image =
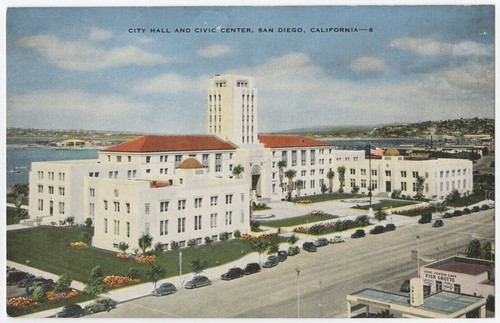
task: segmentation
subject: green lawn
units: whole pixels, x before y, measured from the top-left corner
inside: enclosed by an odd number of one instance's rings
[[[28,259],[31,266],[59,275],[66,273],[72,279],[82,282],[86,281],[92,268],[99,265],[105,275],[126,275],[133,266],[140,272],[140,281],[147,281],[145,275],[150,265],[136,262],[132,260],[121,260],[117,258],[115,253],[94,248],[77,249],[70,247],[68,243],[79,241],[84,228],[78,227],[55,228],[51,227],[39,227],[31,229],[11,231],[7,231],[7,259],[15,262],[24,263]],[[189,267],[190,263],[198,258],[207,262],[207,266],[211,267],[233,261],[252,251],[252,242],[234,239],[191,248],[182,248],[183,257],[182,272],[186,274],[192,271]],[[169,277],[178,275],[179,251],[168,251],[159,256],[155,264],[165,268]]]
[[[262,226],[277,227],[275,228],[281,227],[285,227],[299,225],[304,225],[308,223],[312,223],[339,218],[335,215],[331,215],[325,214],[324,215],[318,216],[304,215],[285,219],[270,221],[265,221],[267,222],[262,221],[261,224]]]
[[[393,208],[416,204],[421,202],[410,201],[404,200],[380,200],[382,201],[376,203],[372,203],[372,210],[376,210],[380,208],[384,209],[385,208]],[[368,205],[357,205],[352,208],[367,210],[368,210],[370,206]]]
[[[7,225],[15,224],[19,224],[22,218],[18,216],[16,208],[8,207],[6,209],[6,219]]]
[[[302,200],[310,200],[314,203],[327,201],[334,200],[344,199],[357,198],[366,198],[369,196],[361,194],[341,193],[333,193],[331,194],[320,194],[316,195],[302,196],[297,198],[293,198],[291,202],[296,202]]]

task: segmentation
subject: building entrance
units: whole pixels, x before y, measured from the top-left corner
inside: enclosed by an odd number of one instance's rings
[[[252,183],[252,194],[254,191],[257,197],[261,197],[262,192],[261,191],[261,170],[260,166],[254,165],[256,166],[253,166],[251,171]]]

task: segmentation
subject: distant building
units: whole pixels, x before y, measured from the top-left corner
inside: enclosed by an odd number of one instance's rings
[[[437,261],[426,265],[420,268],[420,276],[423,280],[424,288],[427,293],[435,293],[443,290],[486,297],[489,295],[495,295],[495,279],[494,275],[495,269],[494,261],[462,257],[451,257],[446,259]]]
[[[332,186],[333,192],[340,189],[338,169],[345,166],[345,180],[342,188],[346,193],[358,189],[361,194],[368,194],[370,186],[374,194],[390,195],[393,190],[401,190],[402,194],[412,196],[417,195],[416,176],[425,177],[421,193],[425,197],[444,197],[454,189],[465,195],[472,191],[472,161],[455,159],[407,160],[395,149],[390,149],[378,159],[366,159],[364,150],[337,150],[334,146],[317,140],[294,135],[259,135],[257,120],[257,91],[252,77],[231,75],[210,78],[207,94],[207,135],[159,136],[147,136],[100,150],[97,160],[40,162],[32,163],[30,175],[30,217],[41,217],[45,223],[62,221],[72,215],[77,223],[82,223],[87,218],[93,219],[95,226],[94,245],[112,251],[119,242],[126,241],[132,247],[136,246],[138,236],[148,232],[167,249],[174,240],[182,245],[193,239],[204,241],[205,237],[214,239],[221,233],[245,232],[249,231],[249,204],[257,199],[282,200],[288,195],[288,180],[284,175],[287,170],[294,170],[296,175],[292,180],[291,197],[298,197],[297,181],[302,180],[301,196],[321,194],[331,186],[326,174],[332,169],[336,174]],[[237,167],[244,170],[240,175],[232,173]]]

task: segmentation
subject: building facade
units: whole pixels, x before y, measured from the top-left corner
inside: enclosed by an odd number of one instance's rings
[[[334,146],[321,141],[294,135],[258,135],[257,110],[257,92],[253,78],[247,76],[219,75],[209,80],[207,103],[207,135],[167,136],[146,136],[101,150],[96,160],[44,162],[32,163],[30,175],[30,218],[42,218],[42,223],[59,222],[70,216],[79,224],[90,218],[94,221],[95,231],[93,245],[112,251],[121,241],[135,247],[139,235],[147,232],[166,249],[173,240],[182,245],[193,239],[198,242],[206,238],[215,239],[220,233],[246,232],[249,228],[249,205],[257,199],[282,201],[290,193],[292,197],[320,194],[329,190],[336,191],[368,193],[389,195],[395,190],[400,190],[403,195],[413,196],[418,190],[424,197],[442,199],[455,188],[463,195],[472,192],[472,161],[447,159],[409,160],[390,148],[381,159],[365,158],[365,151],[337,150]],[[424,178],[423,187],[416,187],[416,179],[419,175]],[[295,177],[288,179],[284,174],[289,170],[295,171]],[[331,170],[336,174],[330,184],[328,174]],[[345,170],[343,178],[339,173],[339,167]],[[188,171],[185,163],[192,165]]]

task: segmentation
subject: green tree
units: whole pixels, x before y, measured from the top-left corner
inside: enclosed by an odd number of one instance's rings
[[[345,184],[345,175],[346,167],[342,165],[337,168],[337,171],[339,175],[339,187],[338,191],[339,193],[343,193],[344,192],[343,188]]]
[[[234,167],[233,168],[232,173],[236,178],[240,179],[244,171],[244,167],[240,164]]]
[[[276,254],[279,250],[279,244],[277,240],[273,239],[272,239],[267,242],[267,254],[269,255]]]
[[[258,253],[259,255],[259,263],[261,263],[261,255],[267,251],[268,245],[264,242],[261,240],[254,240],[252,244],[252,249]]]
[[[289,238],[288,236],[287,242],[291,245],[293,246],[299,239],[295,234],[292,234]]]
[[[153,281],[154,285],[154,289],[156,289],[156,285],[158,281],[166,276],[166,270],[164,267],[158,266],[157,266],[153,264],[149,269],[146,274],[147,278],[151,279]]]
[[[447,207],[446,206],[446,201],[443,202],[436,205],[435,206],[436,212],[439,212],[442,216],[442,213],[446,211]]]
[[[423,194],[425,178],[424,176],[418,176],[415,178],[417,193],[417,195],[420,199],[423,195]]]
[[[330,194],[333,193],[333,180],[335,176],[335,172],[331,169],[327,172],[327,177],[329,181],[329,192]]]
[[[101,267],[98,265],[91,270],[90,277],[92,280],[97,278],[104,277]]]
[[[87,229],[91,229],[93,222],[91,218],[89,217],[85,219],[84,225],[85,225]]]
[[[72,281],[66,273],[65,273],[60,276],[59,277],[55,284],[54,292],[57,293],[59,293],[66,292],[69,288],[72,282]]]
[[[461,199],[461,197],[459,191],[456,189],[455,189],[446,196],[445,201],[446,202],[454,207],[454,210]]]
[[[380,206],[375,213],[374,216],[374,218],[380,222],[386,219],[387,215],[385,211],[384,212]]]
[[[38,303],[42,303],[45,302],[46,298],[46,294],[42,287],[40,286],[39,286],[35,288],[32,295],[33,300]]]
[[[73,226],[75,221],[75,217],[74,216],[70,216],[66,218],[65,221],[67,223],[69,224],[67,225]]]
[[[29,195],[29,188],[28,184],[14,184],[11,189],[11,193],[15,195],[16,197],[16,203],[17,201],[21,202],[23,198],[24,198]]]
[[[252,220],[250,223],[251,229],[252,232],[256,232],[260,231],[260,224],[261,224],[260,222],[256,220]]]
[[[92,297],[95,298],[100,295],[103,294],[107,294],[109,289],[107,285],[104,282],[104,277],[100,277],[94,278],[91,277],[84,287],[84,292],[88,294]]]
[[[480,251],[479,258],[488,260],[492,260],[492,252],[491,243],[488,241],[486,241],[486,242],[482,244]]]
[[[193,271],[196,274],[194,275],[198,275],[204,271],[207,267],[207,262],[205,261],[201,261],[198,257],[197,259],[191,262],[189,266]]]
[[[140,250],[141,248],[142,254],[144,254],[146,253],[146,249],[150,248],[152,245],[153,238],[148,234],[144,234],[139,238],[138,243]]]
[[[369,217],[366,215],[359,215],[355,220],[356,225],[361,227],[368,226],[370,224]]]
[[[296,183],[297,196],[300,196],[302,188],[303,188],[303,183],[305,183],[301,180],[297,180]]]
[[[296,175],[296,171],[292,169],[290,169],[285,172],[285,176],[288,180],[288,184],[287,189],[288,190],[287,195],[287,200],[290,201],[291,201],[292,197],[292,187],[293,179]]]
[[[283,160],[282,160],[278,162],[277,165],[279,172],[280,187],[281,187],[283,193],[284,189],[283,183],[284,175],[283,171],[287,166],[287,162]]]
[[[129,244],[125,242],[123,242],[123,241],[119,243],[118,248],[122,253],[125,253],[129,247]]]
[[[472,239],[467,246],[465,251],[466,257],[473,258],[477,258],[480,256],[481,252],[481,246],[480,242],[476,239]]]

